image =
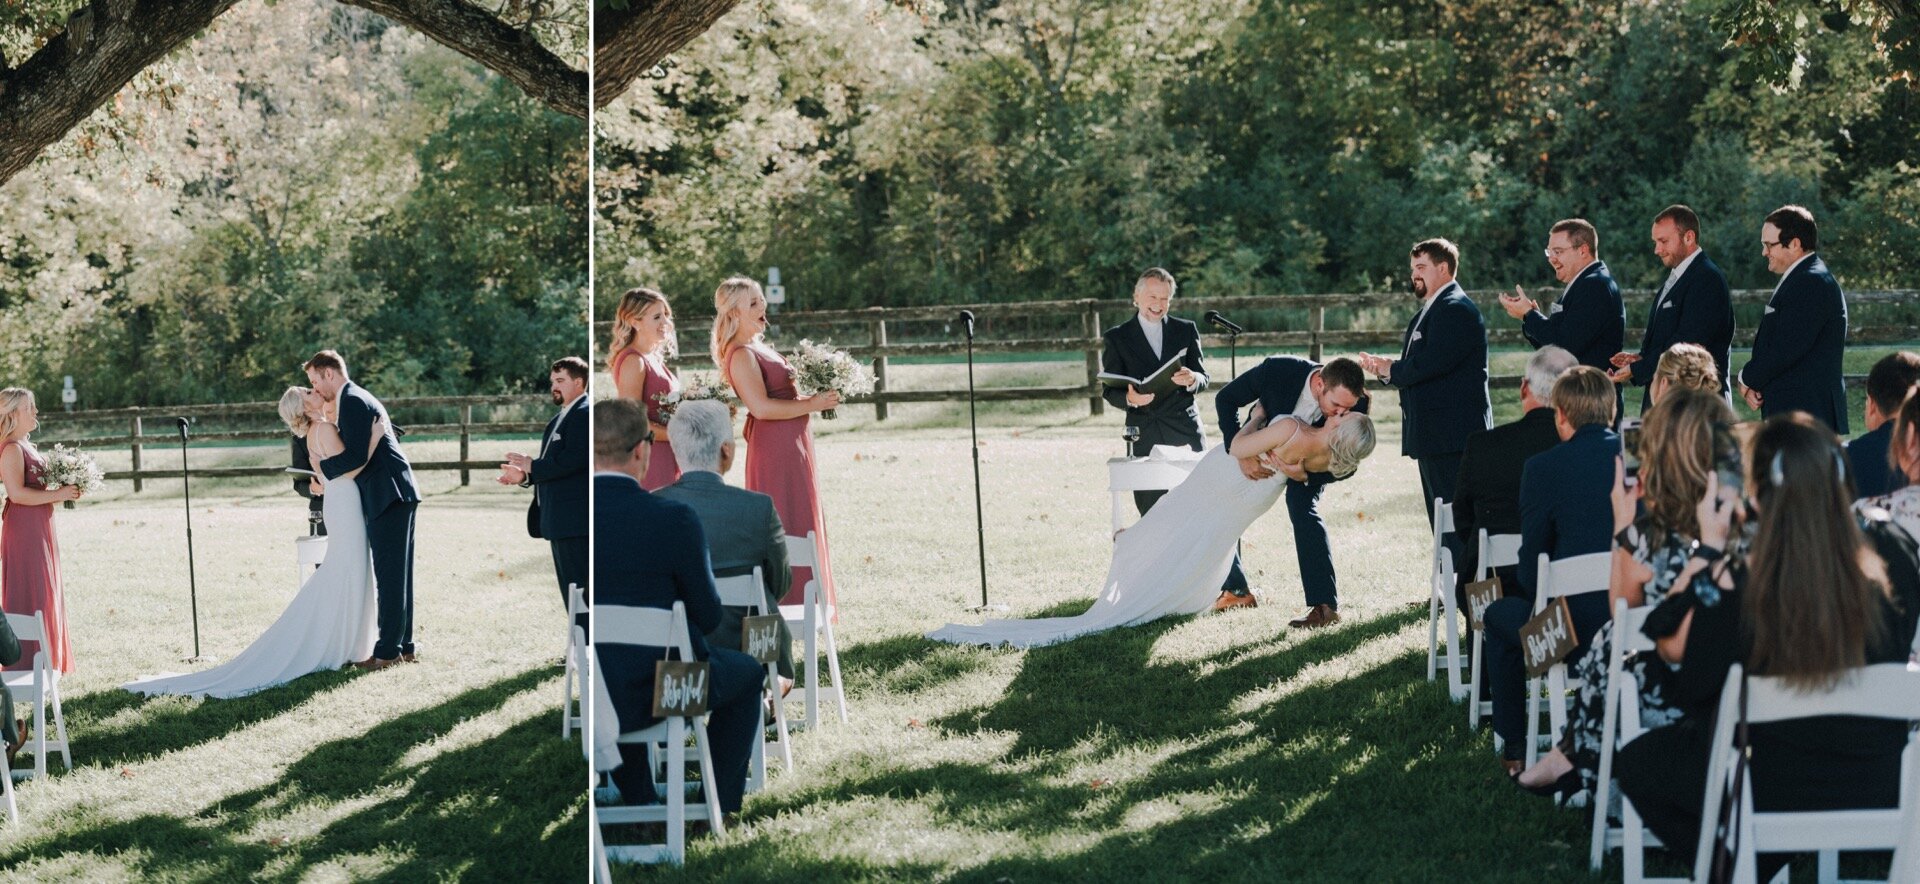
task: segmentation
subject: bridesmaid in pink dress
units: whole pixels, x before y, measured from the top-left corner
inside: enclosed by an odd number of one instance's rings
[[[71,485],[48,491],[44,478],[45,461],[26,439],[38,425],[36,404],[30,390],[11,388],[0,391],[0,479],[4,479],[7,498],[0,520],[0,608],[15,614],[44,613],[51,667],[64,674],[73,672],[60,579],[58,547],[52,523],[55,503],[81,498],[81,490]],[[21,661],[5,668],[12,670],[29,669],[41,642],[23,642]]]
[[[648,470],[641,484],[644,489],[652,491],[677,482],[681,473],[672,452],[657,396],[679,390],[679,381],[666,366],[666,360],[676,354],[672,313],[665,296],[660,292],[643,287],[630,290],[623,297],[617,310],[610,349],[609,365],[618,397],[639,400],[646,408],[654,439]]]
[[[839,394],[830,392],[807,397],[798,396],[788,362],[761,339],[767,325],[765,296],[757,281],[735,276],[722,283],[716,291],[712,349],[714,361],[749,413],[742,433],[747,442],[744,487],[772,497],[786,535],[802,537],[812,530],[818,543],[820,585],[828,604],[835,604],[826,531],[816,487],[815,461],[808,416],[840,405]],[[783,604],[802,604],[805,584],[812,575],[810,568],[793,568],[792,586]]]

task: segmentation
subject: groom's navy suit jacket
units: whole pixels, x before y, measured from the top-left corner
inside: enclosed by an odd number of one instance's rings
[[[1241,428],[1239,410],[1258,401],[1270,417],[1291,414],[1318,363],[1294,356],[1272,356],[1257,364],[1225,386],[1216,396],[1215,405],[1224,441],[1229,446]],[[1309,473],[1307,483],[1287,482],[1285,493],[1307,605],[1337,605],[1337,585],[1326,528],[1317,510],[1318,497],[1326,484],[1337,480],[1328,472]],[[1367,413],[1370,400],[1362,397],[1354,410]]]
[[[417,503],[420,499],[409,461],[398,447],[393,424],[381,403],[365,390],[350,381],[344,384],[337,397],[339,427],[345,449],[341,454],[322,460],[319,464],[324,475],[331,480],[365,465],[355,481],[360,494],[363,512],[369,523],[395,503]],[[377,447],[368,455],[368,448],[376,420],[382,424],[383,432]]]

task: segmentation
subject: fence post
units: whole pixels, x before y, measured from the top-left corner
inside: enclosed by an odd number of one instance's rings
[[[1321,306],[1310,307],[1310,360],[1317,363],[1322,361],[1322,354],[1323,350],[1321,337],[1325,331],[1325,308]]]
[[[872,361],[875,378],[875,421],[885,421],[888,417],[888,406],[882,395],[887,391],[888,371],[888,359],[885,354],[887,343],[887,332],[885,319],[880,319],[871,323],[871,336],[873,345],[879,350]]]
[[[137,414],[131,419],[131,430],[134,440],[131,444],[131,460],[133,475],[133,487],[136,494],[142,490],[143,482],[140,474],[142,470],[142,447],[138,439],[142,433],[143,419]]]
[[[459,448],[459,458],[463,465],[460,471],[460,485],[465,486],[470,486],[470,471],[463,466],[469,460],[471,433],[470,428],[472,421],[472,404],[461,406],[461,424]]]
[[[1104,414],[1104,400],[1100,392],[1100,382],[1098,377],[1100,370],[1100,353],[1097,343],[1088,345],[1085,351],[1085,363],[1086,383],[1092,391],[1089,401],[1091,414],[1096,417]],[[1100,334],[1098,312],[1090,298],[1085,303],[1082,326],[1083,338],[1097,341]]]

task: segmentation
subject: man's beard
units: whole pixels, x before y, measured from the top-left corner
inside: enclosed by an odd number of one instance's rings
[[[561,391],[557,389],[552,389],[550,394],[553,404],[558,405],[563,403],[563,395]]]
[[[1425,298],[1428,293],[1427,287],[1424,281],[1418,277],[1410,278],[1409,291],[1418,298]]]

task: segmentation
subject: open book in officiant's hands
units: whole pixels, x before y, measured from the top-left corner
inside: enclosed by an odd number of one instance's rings
[[[1101,383],[1108,387],[1124,388],[1130,385],[1137,389],[1140,393],[1158,396],[1172,391],[1179,387],[1172,379],[1174,374],[1178,373],[1187,350],[1182,348],[1171,356],[1166,363],[1145,378],[1134,378],[1110,372],[1101,372],[1097,376]]]

